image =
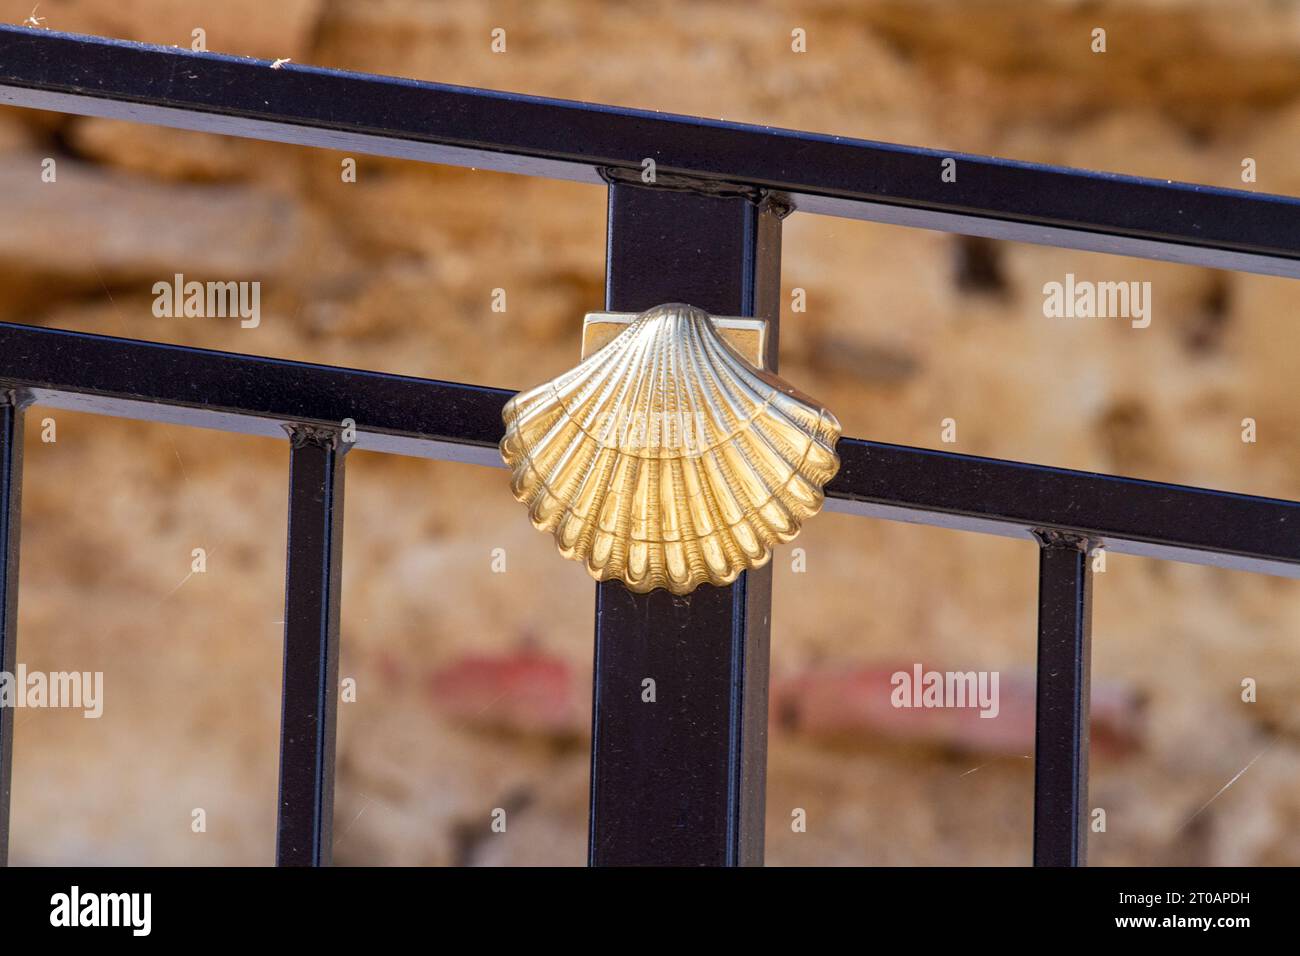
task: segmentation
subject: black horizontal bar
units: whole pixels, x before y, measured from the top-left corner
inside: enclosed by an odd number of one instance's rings
[[[512,391],[26,326],[0,323],[0,383],[25,388],[36,403],[59,408],[283,438],[283,423],[300,422],[336,425],[351,417],[360,449],[501,466],[496,446],[502,434],[501,410]],[[1037,529],[1052,529],[1085,536],[1112,551],[1300,578],[1300,503],[1268,498],[845,438],[837,445],[843,467],[826,490],[830,510],[1016,537],[1030,537]]]
[[[496,447],[503,431],[501,411],[511,391],[95,335],[0,323],[0,382],[25,383],[36,402],[52,407],[279,438],[284,439],[283,423],[297,422],[341,426],[347,418],[359,423],[355,448],[484,464],[500,464]]]
[[[1300,276],[1300,199],[1125,176],[833,136],[287,64],[275,70],[265,61],[11,26],[0,27],[0,103],[371,154],[596,183],[603,168],[641,171],[643,159],[653,158],[661,183],[680,176],[704,185],[724,183],[770,190],[786,196],[798,210],[1012,240],[1294,277]],[[940,176],[944,159],[956,160],[955,182]]]
[[[1296,502],[1061,468],[850,439],[838,444],[842,469],[826,489],[828,510],[917,522],[916,511],[924,512],[924,523],[956,529],[1021,537],[1046,528],[1088,537],[1109,551],[1300,578],[1300,502]]]

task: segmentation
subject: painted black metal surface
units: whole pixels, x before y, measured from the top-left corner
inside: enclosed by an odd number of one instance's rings
[[[912,521],[919,510],[934,525],[987,533],[1023,535],[1038,527],[1049,527],[1095,538],[1110,551],[1300,578],[1300,503],[1117,476],[851,439],[840,441],[841,471],[826,488],[829,509]]]
[[[1038,626],[1033,860],[1036,866],[1085,866],[1089,820],[1088,783],[1092,578],[1088,540],[1049,532],[1041,534]]]
[[[336,425],[350,416],[357,424],[357,448],[500,466],[501,410],[512,391],[18,325],[0,323],[0,381],[22,385],[41,405],[284,438],[281,423],[299,421]],[[994,534],[1029,537],[1034,528],[1047,527],[1099,539],[1108,550],[1300,578],[1300,503],[1220,491],[846,438],[838,444],[843,468],[827,488],[829,509]]]
[[[357,448],[432,457],[499,463],[496,447],[502,433],[501,409],[513,392],[364,371],[0,323],[0,381],[23,382],[42,405],[282,438],[281,422],[313,422],[336,427],[348,417],[359,423]]]
[[[1300,277],[1300,201],[1292,198],[1099,173],[839,137],[287,64],[273,71],[265,61],[17,27],[0,27],[0,102],[329,148],[598,183],[597,169],[607,167],[640,172],[643,159],[653,158],[661,175],[754,186],[785,193],[801,211],[861,218],[974,235]],[[940,177],[944,159],[956,160],[956,181]]]
[[[0,674],[16,673],[16,638],[22,474],[24,405],[26,400],[20,391],[0,386]],[[12,769],[14,721],[18,712],[15,707],[0,706],[0,866],[7,865]]]
[[[291,451],[279,798],[276,860],[280,866],[319,866],[331,863],[336,715],[338,696],[338,657],[344,481],[344,457],[349,447],[341,441],[340,430],[301,425],[289,428]]]
[[[145,342],[0,322],[0,380],[23,386],[40,405],[282,438],[281,422],[304,421],[333,425],[354,418],[358,448],[499,466],[500,411],[513,393],[506,390]],[[1112,551],[1300,577],[1300,502],[937,451],[844,437],[840,442],[841,471],[827,487],[827,508],[987,533],[1028,537],[1035,527],[1050,527],[1098,538]]]
[[[704,586],[681,598],[662,591],[636,596],[617,581],[597,585],[589,861],[594,865],[761,865],[763,855],[771,566],[743,574],[731,588]],[[724,198],[619,185],[610,188],[607,275],[607,309],[634,312],[667,301],[687,301],[717,314],[759,315],[776,321],[779,286],[780,220],[770,206],[742,198]]]

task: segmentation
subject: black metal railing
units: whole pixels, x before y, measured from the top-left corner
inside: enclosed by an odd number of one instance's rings
[[[0,27],[0,103],[599,184],[609,189],[606,309],[632,312],[666,301],[686,301],[718,314],[762,316],[772,324],[769,362],[776,367],[781,219],[794,210],[1300,278],[1300,200],[485,91],[265,62],[20,28]],[[0,671],[14,662],[23,407],[29,404],[286,438],[291,447],[278,863],[320,865],[330,861],[343,479],[348,447],[497,466],[505,390],[0,323]],[[843,467],[826,492],[832,510],[1038,540],[1040,551],[1034,863],[1078,866],[1086,856],[1091,548],[1300,578],[1300,503],[850,439],[839,444]],[[686,598],[632,594],[616,582],[597,586],[589,859],[594,864],[741,864],[762,862],[771,566],[720,590],[705,585]],[[13,712],[0,708],[0,855],[7,845]],[[639,707],[640,680],[658,674],[659,708]],[[655,187],[638,180],[644,157],[658,164]],[[939,176],[945,157],[958,163],[955,183]],[[342,443],[343,421],[355,421],[356,442]]]

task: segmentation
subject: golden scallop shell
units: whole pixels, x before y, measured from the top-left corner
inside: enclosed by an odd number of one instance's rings
[[[502,410],[506,428],[499,450],[513,474],[512,490],[539,530],[553,532],[562,555],[583,562],[596,580],[620,580],[639,594],[661,587],[682,595],[704,582],[719,586],[732,583],[742,571],[760,567],[770,560],[774,544],[792,541],[804,520],[821,510],[824,486],[840,468],[835,446],[842,428],[831,412],[745,361],[722,339],[707,312],[687,305],[668,303],[642,313],[616,338],[557,379],[514,396]]]

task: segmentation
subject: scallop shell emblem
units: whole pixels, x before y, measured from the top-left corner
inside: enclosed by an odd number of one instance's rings
[[[562,556],[583,562],[596,580],[620,580],[637,593],[662,588],[686,595],[702,582],[722,586],[770,560],[774,545],[794,539],[804,521],[821,510],[824,486],[840,468],[835,448],[842,427],[831,413],[778,378],[749,364],[722,339],[706,311],[686,305],[669,303],[639,314],[622,333],[565,375],[513,397],[502,410],[506,428],[499,450],[513,474],[512,490],[539,530],[553,532]]]

